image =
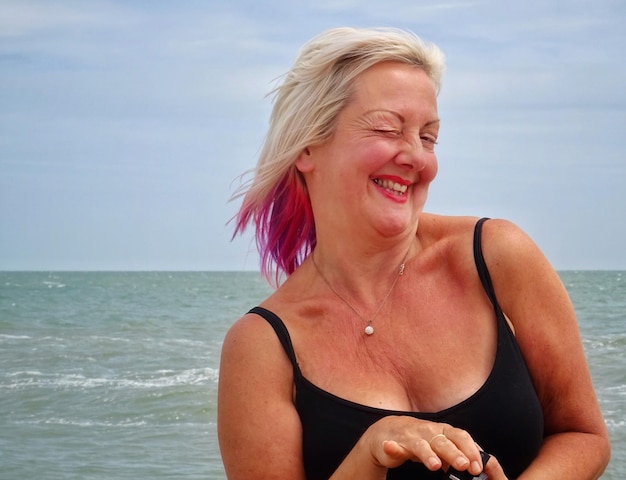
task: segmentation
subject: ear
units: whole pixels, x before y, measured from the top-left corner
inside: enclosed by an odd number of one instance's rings
[[[311,150],[308,146],[300,153],[296,159],[295,163],[296,169],[302,173],[307,173],[312,171],[314,167],[313,155],[311,154]]]

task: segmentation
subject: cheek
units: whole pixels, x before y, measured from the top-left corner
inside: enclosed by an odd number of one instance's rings
[[[399,152],[398,148],[392,145],[386,144],[383,142],[374,142],[364,147],[360,147],[358,153],[364,168],[370,171],[375,171],[392,161]]]
[[[424,167],[420,172],[420,181],[423,182],[429,183],[434,180],[438,172],[438,163],[436,155],[432,154],[426,163]]]

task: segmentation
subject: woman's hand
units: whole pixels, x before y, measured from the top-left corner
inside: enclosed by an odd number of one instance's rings
[[[380,420],[371,426],[361,438],[361,442],[366,442],[375,464],[385,468],[394,468],[407,461],[422,462],[429,470],[434,471],[451,466],[460,471],[468,471],[474,475],[478,475],[483,469],[480,454],[480,450],[468,432],[445,424],[425,421],[406,416],[389,416]],[[494,467],[489,466],[493,476],[489,477],[493,480],[507,480],[498,464],[494,460]]]

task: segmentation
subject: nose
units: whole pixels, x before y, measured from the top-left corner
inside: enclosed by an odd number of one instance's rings
[[[416,139],[406,139],[403,143],[400,153],[396,157],[396,163],[405,167],[411,170],[420,171],[426,167],[429,153],[432,154],[432,152],[428,152],[422,143],[421,139],[419,137]]]

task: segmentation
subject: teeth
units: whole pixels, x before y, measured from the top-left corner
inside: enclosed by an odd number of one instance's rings
[[[402,185],[398,183],[388,180],[374,179],[374,182],[381,187],[388,190],[392,191],[396,193],[403,194],[406,192],[408,187],[406,185]]]

